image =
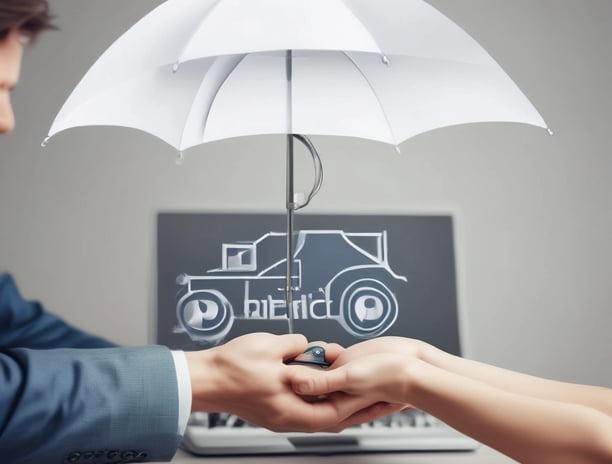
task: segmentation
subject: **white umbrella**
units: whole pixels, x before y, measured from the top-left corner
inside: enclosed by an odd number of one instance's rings
[[[519,122],[546,127],[544,120],[508,76],[479,44],[440,12],[421,0],[168,0],[132,27],[98,59],[69,97],[50,128],[49,136],[71,127],[91,125],[114,125],[138,128],[159,137],[180,151],[211,140],[254,134],[285,133],[340,135],[368,138],[396,145],[416,134],[444,126],[483,121]],[[286,50],[293,50],[291,101],[287,89]]]
[[[137,128],[160,138],[180,151],[213,140],[260,134],[287,134],[287,308],[291,308],[293,210],[302,207],[293,201],[293,134],[341,135],[377,140],[398,146],[402,141],[423,132],[451,125],[489,121],[519,122],[547,128],[544,120],[506,73],[474,39],[434,8],[420,0],[168,0],[124,33],[93,65],[64,104],[51,127],[49,137],[68,128],[92,125],[107,125]],[[316,162],[319,158],[306,137],[298,138],[308,145]],[[321,183],[318,177],[310,198]]]

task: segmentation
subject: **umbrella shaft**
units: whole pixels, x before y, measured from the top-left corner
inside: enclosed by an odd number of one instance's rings
[[[286,177],[287,181],[286,204],[287,215],[286,242],[286,287],[285,291],[287,312],[288,316],[289,332],[293,334],[294,317],[292,305],[292,292],[293,256],[293,251],[294,211],[295,207],[294,200],[294,156],[293,135],[287,134],[287,170]]]
[[[287,102],[287,167],[286,180],[287,180],[286,203],[287,216],[286,245],[286,287],[285,292],[287,313],[288,317],[289,333],[294,333],[294,319],[292,299],[293,249],[294,212],[295,208],[294,199],[294,144],[292,132],[292,51],[287,49],[286,54]]]

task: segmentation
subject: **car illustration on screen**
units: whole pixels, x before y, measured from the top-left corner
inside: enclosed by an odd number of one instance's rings
[[[375,337],[383,333],[393,325],[398,315],[398,304],[393,288],[399,284],[406,284],[407,278],[393,272],[388,262],[387,231],[362,233],[339,230],[300,230],[297,235],[292,275],[293,298],[292,307],[294,319],[334,320],[353,336],[363,339]],[[286,320],[288,316],[284,290],[286,283],[286,233],[269,232],[252,241],[222,243],[221,267],[208,270],[202,275],[179,274],[176,281],[181,287],[176,308],[179,331],[185,332],[193,341],[217,344],[226,338],[235,320]]]

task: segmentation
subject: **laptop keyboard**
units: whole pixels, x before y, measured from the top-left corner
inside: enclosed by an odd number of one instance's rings
[[[227,455],[305,453],[318,454],[389,451],[417,451],[474,450],[479,445],[474,440],[461,434],[436,418],[419,410],[411,409],[396,413],[372,422],[348,428],[339,433],[302,433],[296,432],[276,433],[249,423],[234,415],[223,413],[213,413],[197,412],[192,414],[182,443],[182,447],[195,454],[204,455]]]
[[[362,430],[384,428],[411,428],[447,427],[447,425],[433,416],[417,409],[407,409],[371,422],[354,426],[348,429],[355,429]],[[189,425],[210,428],[260,428],[257,426],[249,423],[237,416],[226,413],[217,413],[195,412],[190,415]]]

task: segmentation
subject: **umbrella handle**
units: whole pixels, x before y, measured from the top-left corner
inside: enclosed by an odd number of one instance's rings
[[[293,203],[293,210],[295,211],[307,206],[314,197],[320,190],[323,180],[323,168],[321,159],[314,145],[311,141],[309,137],[299,134],[292,134],[292,136],[303,144],[308,150],[313,162],[314,170],[315,174],[312,188],[305,201],[301,204]]]

